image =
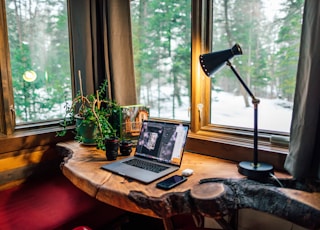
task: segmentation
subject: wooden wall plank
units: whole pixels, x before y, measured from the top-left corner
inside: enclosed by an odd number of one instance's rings
[[[22,151],[16,152],[12,152],[9,157],[5,157],[5,159],[2,155],[0,158],[0,172],[22,167],[31,164],[36,164],[40,162],[48,150],[48,145],[44,150],[43,148],[36,150],[38,149],[26,149]],[[10,154],[5,154],[8,155]]]
[[[24,180],[32,176],[40,176],[45,175],[49,173],[57,173],[57,171],[60,171],[60,164],[62,160],[62,156],[58,154],[54,146],[48,146],[39,146],[35,148],[29,149],[24,149],[20,151],[16,151],[3,154],[0,154],[0,190],[6,188],[17,185],[24,182]]]

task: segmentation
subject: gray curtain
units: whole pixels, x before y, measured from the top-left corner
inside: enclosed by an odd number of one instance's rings
[[[289,153],[285,162],[285,167],[290,174],[297,179],[320,179],[320,0],[306,0],[304,11],[301,42],[295,95],[291,131]]]
[[[109,99],[115,100],[121,105],[127,105],[136,104],[136,97],[133,59],[130,10],[130,0],[68,0],[69,19],[69,23],[71,38],[71,50],[72,56],[71,60],[75,83],[74,88],[77,93],[79,89],[78,72],[80,70],[85,95],[95,92],[104,80],[108,78],[109,86],[109,91],[107,95]]]

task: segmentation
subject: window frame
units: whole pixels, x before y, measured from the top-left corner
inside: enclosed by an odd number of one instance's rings
[[[236,161],[240,161],[247,160],[251,161],[253,156],[253,130],[233,127],[215,125],[210,123],[210,109],[205,109],[210,107],[210,89],[211,81],[202,71],[199,61],[199,54],[211,52],[213,19],[211,10],[213,4],[211,0],[192,0],[192,34],[191,83],[192,88],[191,99],[191,132],[189,136],[189,150],[208,155]],[[259,159],[267,163],[273,164],[276,169],[284,170],[283,165],[288,152],[288,146],[284,145],[278,145],[270,142],[271,135],[280,135],[288,137],[288,133],[265,131],[259,130]],[[202,119],[200,117],[200,113],[196,107],[199,103],[203,104]]]
[[[250,130],[236,130],[228,128],[215,126],[210,123],[210,111],[204,108],[210,108],[210,78],[206,77],[202,72],[199,62],[199,55],[211,51],[212,19],[212,0],[191,0],[192,4],[191,65],[191,129],[188,138],[186,149],[188,151],[194,152],[236,161],[251,160],[253,148],[252,133]],[[70,140],[74,137],[71,133],[63,137],[56,137],[56,132],[59,128],[58,121],[54,122],[47,122],[37,123],[38,127],[31,125],[19,130],[15,126],[15,122],[13,110],[13,92],[11,78],[10,57],[7,30],[5,8],[5,0],[0,0],[0,86],[2,90],[0,93],[0,143],[2,146],[10,140],[12,144],[1,150],[0,154],[11,151],[15,151],[39,145],[54,144],[61,141]],[[288,152],[288,147],[270,144],[268,134],[259,137],[259,155],[260,159],[268,163],[274,164],[275,168],[283,169],[283,163]],[[202,119],[200,119],[200,114],[197,108],[198,103],[203,104]],[[71,75],[73,91],[76,85],[73,75],[73,68],[71,68]]]
[[[16,126],[15,119],[14,102],[11,69],[10,60],[9,37],[7,31],[6,9],[5,0],[0,0],[0,89],[1,87],[0,96],[0,143],[2,147],[0,151],[0,154],[44,145],[51,145],[61,141],[69,140],[73,138],[72,132],[68,132],[64,137],[57,137],[56,132],[61,129],[59,124],[59,120],[52,120],[43,122],[31,123],[24,125]],[[74,79],[72,74],[71,79]]]
[[[196,1],[198,0],[192,0],[192,19],[191,26],[192,24],[191,46],[191,88],[191,131],[196,133],[209,125],[210,121],[210,111],[205,108],[210,108],[210,78],[206,77],[203,73],[199,62],[199,58],[200,54],[207,53],[211,50],[212,28],[212,14],[210,11],[210,6],[212,9],[212,1],[210,0]],[[198,104],[203,104],[202,116],[197,108]]]
[[[193,5],[192,10],[194,10],[192,20],[192,59],[191,67],[192,71],[191,77],[192,81],[192,94],[197,98],[192,98],[194,103],[193,106],[193,114],[195,118],[200,115],[196,107],[197,103],[202,103],[205,108],[211,108],[211,79],[205,75],[202,70],[199,63],[199,55],[212,52],[212,39],[213,18],[212,11],[213,5],[212,0],[202,0],[203,4],[193,1]],[[223,132],[228,134],[232,134],[240,136],[252,136],[253,130],[249,128],[226,126],[228,125],[220,125],[211,123],[211,117],[210,110],[205,109],[203,112],[203,118],[200,127],[199,124],[201,122],[192,121],[195,127],[194,131],[199,132],[197,131],[203,130],[207,131],[211,130],[219,133]],[[260,130],[259,131],[259,137],[265,140],[273,135],[279,135],[288,137],[290,133],[278,131]],[[197,15],[202,12],[201,18]]]
[[[0,101],[0,133],[3,135],[8,135],[13,134],[15,126],[15,120],[13,102],[13,93],[11,75],[10,57],[8,37],[6,20],[5,1],[1,0],[0,3],[0,82],[1,86]]]

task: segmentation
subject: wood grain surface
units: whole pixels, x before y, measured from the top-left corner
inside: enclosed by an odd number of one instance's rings
[[[320,227],[320,186],[316,183],[301,184],[293,180],[288,174],[278,172],[274,173],[284,187],[280,187],[277,181],[270,179],[262,183],[248,179],[238,173],[237,163],[195,153],[185,152],[181,168],[173,174],[179,174],[188,167],[194,170],[193,176],[188,177],[187,181],[174,188],[167,191],[156,188],[156,183],[163,179],[171,176],[172,174],[147,185],[112,173],[101,169],[101,166],[112,162],[107,160],[104,151],[98,150],[93,146],[85,146],[73,141],[59,143],[57,147],[58,151],[65,152],[66,159],[61,166],[64,175],[79,188],[91,196],[103,202],[128,211],[158,218],[166,219],[178,214],[199,214],[219,219],[223,216],[228,215],[241,208],[251,208],[272,214],[300,225],[311,229]],[[123,158],[119,155],[118,159]]]

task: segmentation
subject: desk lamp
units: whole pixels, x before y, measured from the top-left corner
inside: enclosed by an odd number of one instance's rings
[[[224,50],[206,54],[200,55],[200,64],[202,68],[206,75],[210,77],[212,75],[217,71],[225,64],[229,66],[240,82],[252,99],[252,103],[254,106],[254,137],[253,162],[243,161],[238,164],[238,172],[243,175],[247,176],[249,178],[259,180],[265,179],[273,174],[273,166],[265,163],[258,162],[258,105],[260,100],[256,98],[242,79],[238,73],[229,60],[236,55],[242,55],[242,51],[241,47],[236,43],[231,49]]]

